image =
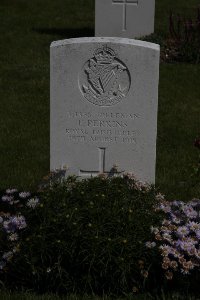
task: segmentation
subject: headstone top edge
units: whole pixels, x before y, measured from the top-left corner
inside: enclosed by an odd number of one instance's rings
[[[154,50],[160,51],[160,45],[157,44],[144,41],[126,38],[106,37],[86,37],[82,38],[75,38],[60,40],[51,42],[50,48],[60,47],[71,44],[98,43],[112,43],[119,44],[130,45],[135,46],[148,48]]]

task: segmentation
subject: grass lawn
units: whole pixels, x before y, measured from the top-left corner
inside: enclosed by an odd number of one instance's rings
[[[107,296],[103,297],[91,296],[87,295],[83,296],[79,296],[73,295],[65,297],[60,297],[55,295],[51,295],[37,296],[33,294],[16,294],[10,294],[6,292],[2,292],[1,294],[0,292],[0,299],[3,300],[114,300],[144,300],[199,300],[200,298],[195,298],[188,296],[181,296],[177,294],[174,294],[170,296],[164,296],[166,295],[152,297],[152,296],[148,294],[144,295],[130,295],[125,298],[115,298]]]
[[[50,43],[55,40],[68,38],[94,35],[94,0],[34,0],[30,1],[24,0],[0,0],[0,7],[0,109],[1,113],[0,124],[0,189],[11,187],[16,187],[24,189],[34,189],[40,181],[49,171],[49,51]],[[196,164],[198,159],[198,150],[194,148],[193,143],[195,137],[200,136],[200,65],[177,63],[172,64],[162,63],[160,69],[159,103],[158,124],[157,155],[156,184],[169,199],[189,199],[193,197],[199,197],[200,191],[200,185],[193,185],[190,179],[190,175],[192,171],[192,166]],[[166,36],[168,29],[168,21],[169,11],[193,17],[196,15],[196,8],[199,4],[199,0],[156,0],[156,17],[155,30],[158,35]],[[0,299],[50,299],[56,299],[56,296],[47,296],[38,298],[28,295],[15,295],[1,294]],[[153,299],[149,295],[132,297],[125,299],[136,300]],[[174,296],[174,298],[163,297],[159,299],[185,299]],[[79,300],[75,295],[64,299]],[[88,296],[83,300],[94,299],[99,300]],[[110,297],[103,300],[111,300]]]
[[[0,188],[14,186],[29,189],[35,187],[41,179],[49,170],[49,47],[51,42],[55,40],[73,37],[90,36],[94,35],[94,0],[42,0],[27,1],[23,0],[0,0],[0,17],[1,21],[0,34],[0,109],[1,113],[0,126],[0,164],[1,168],[0,177]],[[156,182],[163,192],[170,197],[183,198],[198,196],[199,189],[190,185],[188,181],[192,166],[197,162],[198,151],[193,147],[193,141],[200,131],[200,103],[199,99],[200,91],[199,79],[200,75],[200,65],[178,64],[171,64],[161,63],[160,70],[159,105],[158,126],[157,159],[157,171]],[[168,16],[171,9],[176,13],[192,16],[196,15],[196,8],[199,3],[198,0],[164,0],[156,2],[156,33],[164,35],[168,32]]]

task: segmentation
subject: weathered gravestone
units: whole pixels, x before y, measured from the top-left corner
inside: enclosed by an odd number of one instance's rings
[[[157,118],[158,85],[159,73],[159,45],[129,39],[109,38],[81,38],[53,42],[51,46],[51,136],[50,140],[51,156],[51,169],[68,167],[67,174],[73,174],[85,177],[114,171],[113,166],[117,164],[118,170],[134,172],[137,177],[143,181],[154,182],[155,176],[156,146]]]
[[[95,0],[95,36],[116,37],[127,37],[131,38],[144,36],[150,34],[154,32],[154,24],[155,4],[155,0]]]

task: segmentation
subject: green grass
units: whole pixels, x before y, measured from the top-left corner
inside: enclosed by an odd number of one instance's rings
[[[48,295],[38,296],[33,294],[25,293],[21,293],[11,294],[7,292],[4,292],[0,293],[0,299],[3,300],[114,300],[165,300],[199,300],[200,298],[195,298],[188,296],[181,296],[177,294],[166,296],[164,294],[161,296],[156,296],[154,297],[149,294],[139,295],[129,295],[125,297],[115,298],[107,296],[103,297],[94,296],[90,295],[80,296],[72,295],[64,297],[60,297],[55,295]]]
[[[94,32],[94,0],[34,0],[30,1],[24,0],[0,0],[0,17],[1,21],[0,32],[0,109],[1,113],[0,126],[0,188],[5,188],[9,186],[15,186],[28,189],[35,187],[41,179],[49,170],[49,46],[52,41],[65,38],[84,36],[92,36]],[[188,181],[191,170],[191,165],[197,161],[197,151],[193,147],[193,140],[200,132],[200,120],[199,116],[200,106],[199,96],[200,92],[199,78],[200,74],[200,66],[184,64],[164,64],[160,65],[160,77],[159,100],[157,157],[157,170],[156,183],[169,197],[184,198],[197,196],[200,188],[192,187]],[[166,35],[168,28],[168,16],[171,9],[176,13],[194,17],[199,0],[164,0],[156,2],[156,33]]]
[[[192,171],[191,166],[198,161],[198,151],[194,149],[193,142],[194,138],[200,134],[200,120],[199,116],[200,110],[200,103],[199,99],[200,91],[200,87],[198,83],[198,79],[200,75],[200,65],[172,64],[162,64],[160,70],[159,108],[158,121],[157,161],[157,184],[160,186],[161,190],[171,197],[179,197],[181,196],[185,198],[199,195],[200,190],[193,188],[189,181],[189,177]]]
[[[0,124],[0,189],[14,186],[25,189],[32,189],[37,185],[42,177],[48,173],[49,168],[49,47],[51,42],[55,40],[73,37],[94,36],[94,0],[34,0],[30,1],[24,0],[0,0],[0,7],[0,109],[1,113]],[[192,185],[189,177],[192,170],[192,166],[197,162],[198,152],[193,146],[193,139],[200,134],[200,87],[199,83],[200,73],[200,65],[178,64],[170,64],[162,63],[160,67],[158,130],[156,184],[170,198],[188,199],[192,197],[198,197],[200,193],[200,187]],[[166,35],[168,31],[168,22],[169,10],[187,16],[195,16],[199,0],[156,0],[156,17],[155,30],[158,35]],[[0,293],[0,300],[9,299],[18,300],[25,299],[52,300],[59,299],[55,295],[37,296],[26,294],[16,294]],[[62,299],[75,300],[112,300],[112,297],[101,298],[89,296],[82,298],[75,296],[70,296]],[[132,300],[154,299],[149,295],[137,295],[123,298]],[[164,300],[195,299],[190,297],[184,298],[178,296],[170,297],[164,296],[160,298]]]
[[[157,33],[164,34],[168,31],[168,26],[169,12],[172,11],[173,13],[188,17],[195,17],[197,14],[197,8],[199,5],[199,1],[197,0],[189,0],[191,1],[183,0],[175,0],[177,1],[171,0],[156,0],[156,13],[155,20],[156,18],[155,26],[155,30]]]

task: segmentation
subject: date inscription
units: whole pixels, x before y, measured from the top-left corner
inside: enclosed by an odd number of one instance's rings
[[[67,141],[71,143],[99,143],[110,144],[108,143],[137,144],[136,135],[137,137],[136,131],[134,131],[134,127],[135,122],[139,119],[139,116],[135,114],[130,114],[117,112],[107,113],[98,113],[70,111],[66,113],[66,124],[65,133]]]

